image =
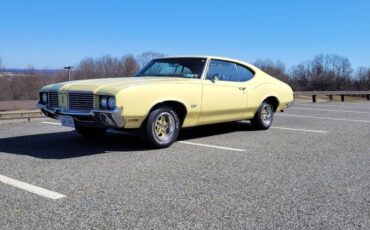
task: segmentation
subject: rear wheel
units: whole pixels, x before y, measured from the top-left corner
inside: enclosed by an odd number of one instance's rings
[[[177,138],[179,133],[180,127],[180,121],[178,116],[176,112],[171,107],[167,107],[163,106],[151,111],[147,119],[143,124],[142,129],[142,136],[144,140],[150,147],[159,148],[164,148],[170,146]]]
[[[256,113],[254,117],[251,121],[252,124],[255,129],[261,130],[265,130],[269,128],[272,124],[274,116],[274,108],[270,103],[265,101],[262,104]]]
[[[105,131],[106,133],[106,128],[100,128],[88,127],[84,127],[76,126],[75,128],[78,133],[83,136],[90,139],[97,139],[104,135]]]

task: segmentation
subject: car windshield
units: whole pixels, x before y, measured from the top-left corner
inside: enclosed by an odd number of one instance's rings
[[[205,58],[163,58],[159,59],[154,59],[141,70],[136,76],[143,77],[141,76],[148,77],[153,77],[157,76],[164,77],[171,77],[192,78],[199,79],[202,75],[206,60]]]

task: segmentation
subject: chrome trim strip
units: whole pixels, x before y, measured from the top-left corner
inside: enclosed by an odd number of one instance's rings
[[[121,114],[123,109],[121,108],[117,108],[114,110],[92,110],[87,113],[82,111],[77,111],[75,112],[66,110],[63,108],[55,108],[51,109],[46,106],[48,105],[42,105],[44,104],[37,103],[37,107],[53,115],[81,116],[90,116],[94,117],[98,116],[101,120],[103,116],[109,126],[120,128],[124,127],[124,121]]]

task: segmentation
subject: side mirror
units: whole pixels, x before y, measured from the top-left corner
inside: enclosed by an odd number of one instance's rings
[[[215,74],[211,76],[210,80],[213,82],[220,80],[219,79],[219,75],[217,74]]]

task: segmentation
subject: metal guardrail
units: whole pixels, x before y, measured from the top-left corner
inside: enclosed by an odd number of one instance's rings
[[[341,96],[341,101],[345,101],[345,96],[356,96],[361,95],[366,96],[367,100],[370,100],[370,91],[297,91],[293,93],[296,96],[311,96],[312,98],[312,102],[315,103],[316,101],[316,97],[319,96],[328,96],[330,101],[332,101],[334,96],[336,95]]]
[[[0,112],[0,120],[4,120],[21,119],[27,119],[29,122],[31,118],[40,118],[44,117],[43,113],[39,110],[34,110],[30,111],[12,111]]]

